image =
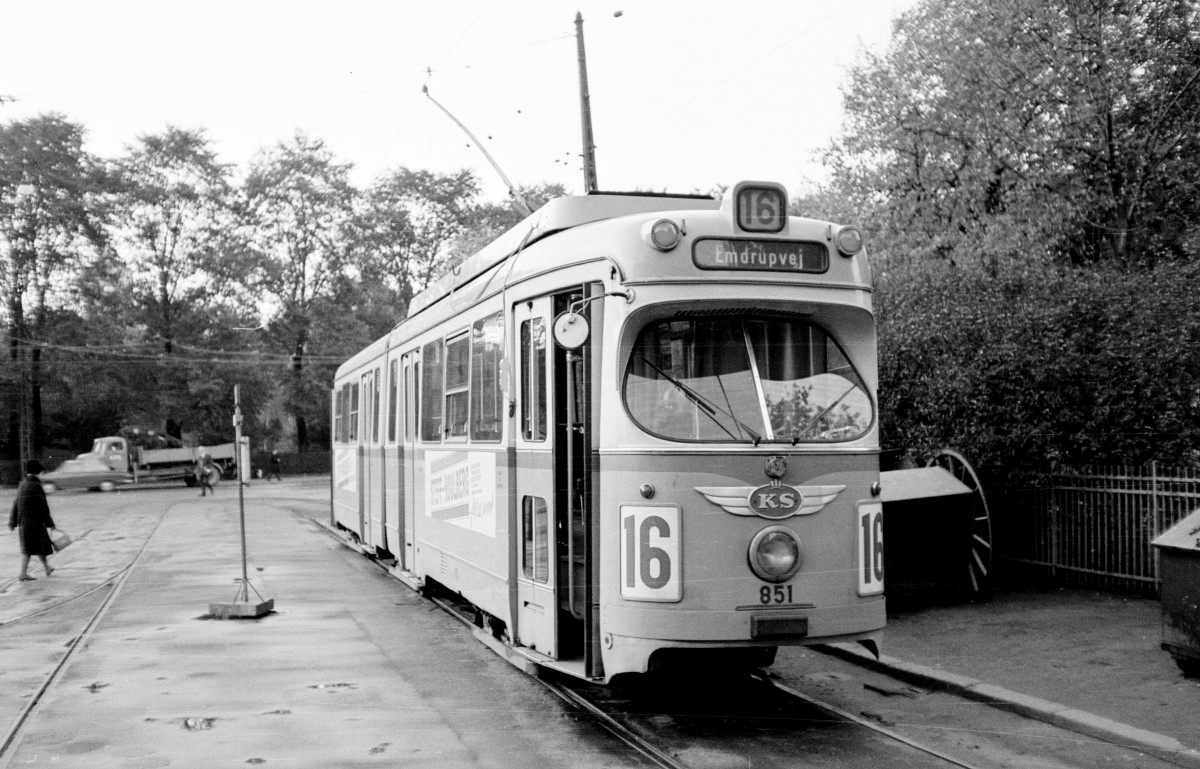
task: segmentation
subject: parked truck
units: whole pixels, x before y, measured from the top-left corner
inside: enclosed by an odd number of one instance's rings
[[[54,471],[41,474],[42,487],[49,493],[62,488],[93,488],[108,492],[120,485],[168,481],[184,481],[189,487],[198,483],[194,474],[197,458],[204,454],[209,456],[213,465],[209,472],[211,482],[215,483],[223,477],[233,477],[236,473],[237,454],[235,442],[188,447],[175,437],[157,432],[131,429],[123,431],[121,435],[96,438],[91,451],[66,462]]]

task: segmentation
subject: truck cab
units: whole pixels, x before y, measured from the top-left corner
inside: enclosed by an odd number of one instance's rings
[[[86,457],[92,457],[102,462],[114,471],[121,472],[129,472],[131,468],[129,462],[128,443],[123,437],[117,436],[95,438],[92,449]]]

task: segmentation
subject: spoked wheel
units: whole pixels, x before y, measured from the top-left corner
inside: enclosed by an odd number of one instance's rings
[[[969,578],[971,591],[976,594],[985,591],[989,582],[992,564],[992,535],[989,510],[979,477],[966,459],[959,452],[949,449],[941,449],[926,462],[927,467],[938,466],[944,469],[970,489],[972,493],[971,508],[969,512],[971,519],[970,557],[968,563]]]

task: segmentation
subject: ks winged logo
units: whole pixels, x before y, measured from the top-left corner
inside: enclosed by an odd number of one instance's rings
[[[765,472],[772,480],[765,486],[694,487],[708,500],[734,515],[747,516],[755,515],[767,519],[778,520],[800,515],[810,515],[818,512],[837,497],[844,489],[845,485],[811,485],[796,487],[786,485],[780,480],[786,472],[786,459],[778,456],[767,459]]]

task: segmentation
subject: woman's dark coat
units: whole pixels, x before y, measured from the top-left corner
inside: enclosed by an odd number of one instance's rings
[[[20,485],[13,503],[9,523],[10,529],[19,528],[22,554],[32,556],[53,554],[53,549],[47,528],[54,528],[46,497],[39,479],[34,475],[27,475]]]

